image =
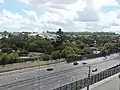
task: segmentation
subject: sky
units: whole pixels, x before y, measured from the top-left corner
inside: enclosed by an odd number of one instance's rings
[[[120,0],[0,0],[0,31],[4,31],[6,30],[10,32],[27,31],[37,32],[50,31],[56,31],[60,28],[64,31],[73,32],[92,31],[90,32],[100,31],[113,32],[120,33]]]

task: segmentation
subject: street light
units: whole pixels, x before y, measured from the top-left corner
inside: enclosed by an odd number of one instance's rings
[[[89,66],[88,78],[86,79],[88,79],[87,82],[87,90],[89,90],[90,82],[90,77],[91,71],[91,67]]]
[[[119,80],[120,78],[120,73],[118,76]],[[119,90],[120,90],[120,83],[119,85]]]
[[[40,81],[39,77],[40,71],[40,60],[38,56],[37,58],[39,62],[38,74],[38,90],[40,90]]]
[[[89,64],[88,68],[89,68],[87,81],[87,90],[89,90],[90,83],[91,71],[91,66]],[[92,70],[92,72],[96,72],[98,70],[96,69],[94,70]]]

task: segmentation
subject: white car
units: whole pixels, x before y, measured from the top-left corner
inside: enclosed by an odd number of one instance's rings
[[[92,72],[96,72],[97,70],[97,68],[93,69],[92,68]]]
[[[107,58],[106,55],[103,59],[104,60],[108,59]]]

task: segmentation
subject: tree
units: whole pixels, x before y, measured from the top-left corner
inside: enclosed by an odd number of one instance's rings
[[[9,33],[5,30],[2,35],[4,37],[6,37]]]
[[[24,50],[20,50],[18,54],[21,56],[27,56],[29,52],[27,50],[23,49]]]
[[[10,47],[8,43],[2,43],[0,47],[1,49],[4,48],[9,48]]]
[[[11,53],[12,51],[12,49],[10,48],[2,48],[1,51],[3,53]]]
[[[61,52],[61,57],[67,58],[70,57],[74,57],[79,55],[79,49],[75,47],[70,46],[66,46]]]
[[[44,61],[49,61],[50,60],[50,56],[48,55],[43,55],[43,57],[42,57]]]
[[[16,53],[10,53],[8,56],[11,61],[11,63],[17,63],[18,61],[17,62],[19,55]]]
[[[61,57],[60,52],[59,50],[57,51],[53,51],[52,54],[52,59],[60,59],[60,55]]]
[[[0,43],[6,43],[7,42],[7,38],[6,37],[2,37],[0,41],[2,42]]]
[[[36,51],[39,47],[40,46],[35,43],[31,43],[28,47],[28,50],[31,52],[36,52]]]
[[[50,40],[46,39],[42,39],[41,37],[34,37],[36,38],[31,38],[27,41],[26,45],[28,48],[29,51],[30,49],[29,48],[31,45],[31,43],[35,43],[31,46],[33,47],[34,44],[34,47],[37,46],[37,48],[33,50],[36,52],[39,52],[49,54],[51,54],[51,50],[53,50],[53,46],[51,44]]]
[[[60,29],[56,32],[57,38],[56,43],[57,45],[61,45],[64,41],[64,34],[62,30]]]
[[[16,63],[18,58],[19,57],[17,53],[12,53],[8,54],[6,53],[2,53],[0,56],[0,64],[4,66],[6,65],[4,64],[9,64]]]
[[[3,53],[2,55],[1,53],[0,60],[0,64],[4,66],[5,66],[7,59],[7,53]]]
[[[47,52],[50,56],[51,55],[53,50],[54,50],[54,46],[50,44],[46,46]]]
[[[11,47],[13,50],[17,50],[17,46],[14,44],[13,43]]]
[[[107,42],[107,44],[106,42],[102,48],[102,51],[109,52],[111,52],[109,53],[113,52],[116,46],[116,44],[115,43]]]
[[[25,41],[27,41],[20,36],[13,35],[12,37],[7,39],[8,41],[9,46],[15,49],[18,48],[25,48]]]

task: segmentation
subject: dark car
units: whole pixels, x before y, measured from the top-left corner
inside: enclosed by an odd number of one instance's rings
[[[83,65],[84,63],[84,65],[88,63],[84,62],[82,62]]]
[[[92,72],[96,72],[97,70],[97,68],[96,68],[92,70]]]
[[[52,68],[47,68],[47,71],[52,71],[54,69]]]
[[[78,65],[79,63],[75,61],[74,63],[73,61],[73,65]]]

